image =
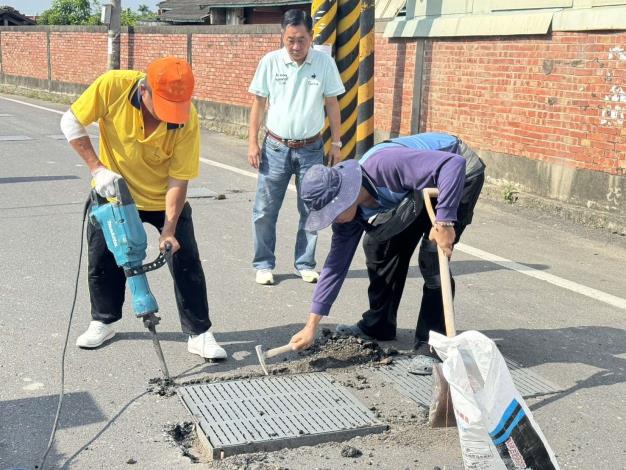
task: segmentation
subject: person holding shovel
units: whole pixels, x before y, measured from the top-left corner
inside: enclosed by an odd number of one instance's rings
[[[484,164],[472,150],[455,136],[442,133],[424,133],[383,142],[370,150],[358,161],[345,161],[331,168],[316,165],[307,172],[302,182],[302,198],[310,212],[306,225],[307,229],[320,230],[332,224],[333,236],[329,253],[314,293],[308,321],[303,329],[291,338],[291,344],[297,351],[312,345],[318,323],[327,315],[340,290],[361,237],[365,231],[363,244],[370,283],[368,290],[370,307],[356,325],[338,325],[337,332],[366,339],[391,340],[395,338],[397,312],[408,272],[409,261],[420,240],[419,267],[425,282],[415,337],[416,356],[411,365],[411,371],[422,374],[431,374],[433,364],[438,360],[427,344],[429,331],[433,330],[445,334],[445,328],[437,252],[438,244],[449,258],[465,227],[471,222],[473,211],[484,182]],[[436,224],[432,226],[421,197],[421,190],[432,186],[439,190],[436,206]]]

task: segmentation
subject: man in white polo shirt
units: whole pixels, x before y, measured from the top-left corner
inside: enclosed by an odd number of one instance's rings
[[[300,218],[295,247],[295,259],[294,266],[297,274],[306,282],[316,283],[319,277],[315,269],[315,250],[318,232],[307,232],[304,227],[309,211],[300,198],[300,182],[306,171],[313,165],[323,163],[324,151],[320,133],[324,125],[324,107],[329,118],[332,142],[328,158],[330,165],[339,161],[341,144],[340,134],[341,120],[337,96],[344,93],[345,89],[335,63],[329,54],[312,49],[312,19],[306,12],[296,9],[285,11],[281,25],[283,48],[269,53],[261,59],[249,89],[255,96],[251,109],[248,158],[249,163],[259,171],[256,196],[253,210],[254,252],[253,266],[257,270],[256,283],[270,285],[274,283],[272,271],[275,267],[276,222],[291,176],[295,174],[298,193],[298,207]],[[259,130],[269,101],[266,123],[267,132],[261,149],[258,144]]]

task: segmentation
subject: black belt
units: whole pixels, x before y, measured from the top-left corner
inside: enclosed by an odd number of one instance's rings
[[[320,137],[319,133],[311,137],[304,139],[285,139],[275,134],[268,130],[267,131],[267,135],[268,135],[275,140],[282,143],[286,146],[290,148],[301,148],[305,146],[313,143],[317,141]]]

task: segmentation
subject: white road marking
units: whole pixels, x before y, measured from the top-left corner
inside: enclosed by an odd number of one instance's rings
[[[493,263],[503,267],[520,273],[552,284],[599,301],[603,302],[626,311],[626,299],[621,298],[590,287],[579,284],[516,262],[461,243],[458,243],[455,247],[457,250],[470,255]]]
[[[458,242],[454,249],[480,259],[485,260],[527,276],[547,282],[560,287],[621,309],[626,311],[626,299],[621,298],[587,286],[535,269],[513,261]],[[200,159],[203,163],[256,179],[258,174],[214,161],[202,158]],[[289,190],[296,191],[295,185],[289,184]]]
[[[37,382],[33,382],[21,388],[23,389],[21,390],[28,391],[36,391],[44,388],[44,384],[42,383]]]
[[[244,170],[235,167],[211,160],[203,158],[200,158],[201,161],[209,165],[224,169],[229,171],[256,179],[258,178],[258,173]],[[296,190],[296,186],[292,184],[288,184],[288,189],[295,192]]]
[[[26,102],[14,99],[1,96],[0,95],[0,99],[20,104],[38,109],[47,111],[55,113],[62,115],[66,111],[61,111],[41,106]]]
[[[0,136],[0,141],[24,141],[33,140],[30,137],[22,135],[8,135],[6,136]]]
[[[2,96],[0,96],[0,99],[20,104],[38,109],[47,111],[62,115],[66,112],[65,111],[61,111],[50,108],[45,107],[22,101]],[[93,126],[97,126],[98,125],[94,123],[90,124]]]
[[[240,361],[251,355],[252,354],[248,351],[237,351],[232,354],[233,359],[237,360],[235,361]]]
[[[461,243],[457,243],[455,249],[472,256],[485,260],[527,276],[544,281],[579,294],[621,309],[626,311],[626,299],[621,298],[596,289],[573,282],[559,277],[524,265],[513,261]],[[240,169],[232,166],[204,158],[199,158],[203,163],[245,176],[257,179],[257,173]],[[64,112],[21,101],[0,96],[1,99],[60,114]],[[295,192],[296,189],[295,185],[289,184],[288,189]]]

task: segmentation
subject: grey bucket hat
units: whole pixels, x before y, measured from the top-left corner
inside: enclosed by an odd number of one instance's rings
[[[335,218],[350,207],[357,199],[362,181],[361,167],[356,160],[351,159],[342,162],[332,167],[327,167],[320,164],[312,166],[305,174],[302,180],[300,196],[310,212],[305,225],[306,231],[318,231],[332,224]]]

